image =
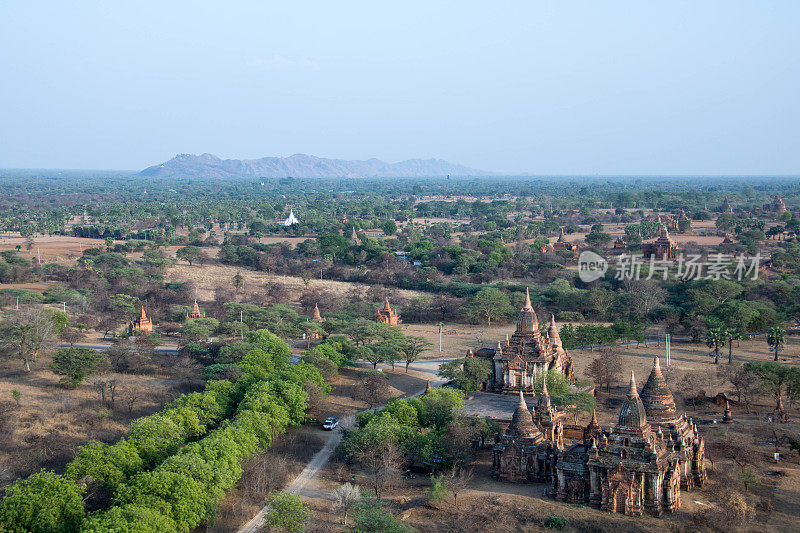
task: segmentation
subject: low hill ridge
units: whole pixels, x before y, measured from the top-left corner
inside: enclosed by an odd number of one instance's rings
[[[287,157],[267,157],[249,160],[222,159],[208,152],[200,155],[188,154],[180,154],[166,162],[146,168],[140,174],[145,176],[166,177],[225,178],[272,178],[295,177],[300,178],[417,177],[452,175],[461,176],[486,175],[490,173],[455,164],[439,159],[411,159],[395,163],[389,163],[373,158],[366,160],[350,160],[322,158],[304,154],[297,154]]]

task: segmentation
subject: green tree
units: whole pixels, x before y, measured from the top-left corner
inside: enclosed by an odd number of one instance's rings
[[[73,482],[51,472],[41,471],[24,479],[18,479],[6,490],[4,498],[0,502],[0,531],[40,533],[72,533],[78,531],[83,520],[84,512],[82,490]]]
[[[767,336],[767,343],[771,348],[774,353],[774,361],[778,361],[778,355],[779,351],[783,346],[785,342],[785,337],[786,331],[779,327],[773,327],[768,331]]]
[[[201,318],[197,319],[188,319],[181,328],[181,334],[184,339],[194,341],[211,338],[219,327],[219,321],[213,318]]]
[[[444,363],[439,368],[439,375],[446,379],[452,380],[455,386],[466,393],[478,390],[483,382],[487,379],[491,371],[491,363],[483,358],[467,357],[462,359],[458,359]]]
[[[776,409],[782,410],[782,397],[791,380],[800,380],[800,372],[793,368],[774,361],[756,361],[745,363],[744,369],[756,375],[760,380],[760,389],[771,396],[776,403]]]
[[[408,533],[412,530],[406,525],[391,514],[387,508],[385,502],[372,498],[364,498],[354,519],[353,533]]]
[[[274,491],[271,495],[268,501],[270,507],[265,516],[265,524],[270,528],[274,528],[283,531],[293,533],[305,531],[305,524],[310,517],[310,510],[300,497],[294,494],[283,491]]]
[[[233,277],[232,279],[232,283],[237,293],[238,292],[239,292],[243,286],[244,280],[244,278],[241,272],[237,272]]]
[[[200,259],[202,255],[202,249],[196,246],[188,245],[183,247],[176,250],[176,258],[187,261],[191,265]]]
[[[741,331],[735,328],[727,328],[723,333],[727,340],[728,348],[728,364],[732,364],[732,354],[733,342],[734,340],[738,341],[744,339],[744,336]]]
[[[362,346],[368,344],[378,337],[379,333],[378,323],[360,317],[347,327],[345,331],[347,335],[351,338],[356,347]]]
[[[67,478],[77,481],[83,479],[88,478],[98,483],[107,490],[114,490],[118,484],[143,468],[143,462],[135,448],[127,440],[123,439],[113,445],[109,445],[96,441],[92,441],[80,447],[77,456],[67,467],[65,474]]]
[[[381,228],[385,235],[390,236],[394,235],[397,231],[397,225],[395,221],[390,219],[387,219],[381,223]]]
[[[714,364],[718,364],[719,356],[719,348],[725,345],[725,332],[719,328],[712,328],[707,331],[705,340],[708,347],[713,348],[714,352]]]
[[[556,397],[555,404],[560,406],[567,413],[574,417],[574,424],[577,425],[579,415],[583,413],[591,413],[596,407],[595,397],[591,394],[586,392],[579,392],[577,393],[569,393],[559,397]]]
[[[448,489],[447,486],[447,480],[443,474],[431,477],[431,485],[428,491],[429,498],[432,502],[437,503],[447,498]]]
[[[51,369],[57,374],[63,376],[65,383],[73,387],[80,385],[85,378],[90,376],[107,360],[105,355],[93,349],[72,347],[58,350],[54,355],[51,365]]]
[[[417,360],[419,356],[433,345],[424,338],[419,336],[405,336],[399,344],[399,349],[403,356],[405,363],[405,371],[408,372],[410,364]]]
[[[175,531],[179,529],[174,520],[155,509],[133,504],[114,506],[106,510],[94,513],[85,521],[82,531],[89,532],[107,532],[144,533]]]
[[[497,289],[491,287],[479,290],[469,301],[463,309],[463,313],[469,318],[475,320],[487,319],[487,327],[491,327],[491,320],[507,316],[514,311],[509,299],[508,295]]]
[[[749,492],[749,488],[753,485],[758,484],[758,479],[752,468],[748,467],[741,470],[738,474],[739,479],[743,484],[746,492]]]

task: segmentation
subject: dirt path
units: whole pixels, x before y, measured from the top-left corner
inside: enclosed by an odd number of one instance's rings
[[[330,491],[324,491],[317,487],[316,479],[320,472],[330,459],[343,437],[343,430],[352,428],[356,420],[356,415],[348,415],[342,418],[338,429],[329,433],[325,443],[320,451],[314,456],[301,473],[283,489],[288,492],[309,498],[319,498],[330,499]],[[269,511],[269,504],[260,510],[252,519],[239,528],[238,533],[256,533],[262,529],[264,522],[264,518]],[[420,371],[426,373],[432,373],[430,369],[435,364],[437,369],[439,362],[423,362]],[[424,387],[410,393],[404,394],[399,397],[408,398],[417,396],[425,392]],[[432,381],[432,385],[439,385],[445,381]],[[417,363],[409,367],[413,370]],[[380,405],[377,409],[384,407]]]

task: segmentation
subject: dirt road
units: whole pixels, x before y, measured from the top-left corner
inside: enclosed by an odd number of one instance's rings
[[[329,433],[326,441],[321,450],[314,456],[301,473],[284,488],[285,491],[302,496],[317,498],[329,498],[330,494],[314,487],[316,477],[329,460],[342,439],[343,430],[352,428],[356,419],[356,415],[348,415],[342,419],[338,429]],[[239,529],[237,533],[256,533],[263,527],[265,515],[269,512],[268,504],[260,510],[254,517]],[[427,373],[435,374],[434,368],[438,369],[439,361],[423,361],[413,364],[409,368]],[[400,397],[414,397],[423,393],[425,389],[421,389],[410,394],[405,394]],[[445,381],[437,380],[431,380],[432,385],[441,385]]]

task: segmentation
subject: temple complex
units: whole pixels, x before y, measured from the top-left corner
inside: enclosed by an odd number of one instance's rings
[[[396,311],[391,308],[387,297],[385,301],[384,307],[377,312],[376,319],[378,323],[393,325],[398,325],[398,316]]]
[[[617,423],[610,431],[599,438],[574,445],[559,455],[556,465],[557,474],[553,481],[552,493],[555,498],[565,501],[580,503],[586,501],[606,511],[640,517],[645,511],[658,517],[664,512],[674,512],[680,505],[681,478],[677,456],[670,436],[660,429],[655,432],[647,421],[645,406],[638,394],[632,371],[627,397],[620,410]]]
[[[545,438],[541,428],[534,419],[533,414],[529,411],[523,395],[520,390],[518,406],[513,414],[511,422],[501,436],[497,437],[493,450],[492,477],[502,481],[515,482],[547,482],[551,480],[555,470],[555,461],[558,449],[554,441]]]
[[[660,367],[659,359],[656,355],[649,377],[642,390],[641,397],[645,409],[648,422],[661,431],[670,440],[675,451],[678,455],[678,463],[680,471],[682,489],[689,490],[697,486],[702,486],[706,479],[706,473],[704,456],[705,452],[704,440],[699,435],[695,424],[685,418],[685,414],[678,415],[675,400],[667,385]]]
[[[779,197],[781,196],[776,195],[771,202],[763,206],[763,210],[765,211],[774,213],[778,215],[781,215],[787,211],[784,201]]]
[[[152,321],[148,318],[146,314],[143,305],[141,308],[141,313],[139,317],[129,323],[127,328],[129,335],[135,335],[141,332],[153,332],[153,326]]]
[[[666,226],[662,224],[660,234],[658,238],[651,242],[645,243],[642,244],[642,249],[643,257],[647,258],[654,257],[657,259],[674,259],[677,255],[677,245],[672,239]]]
[[[733,209],[727,197],[725,195],[723,203],[720,209],[722,213],[732,214],[733,213]]]
[[[352,228],[352,233],[350,239],[353,245],[354,245],[358,246],[362,244],[361,240],[358,236],[354,226]]]
[[[573,361],[562,345],[555,321],[552,315],[546,336],[540,333],[538,319],[532,306],[528,290],[526,288],[526,300],[518,316],[516,331],[505,343],[498,343],[497,349],[482,349],[477,352],[477,356],[491,359],[492,371],[484,387],[488,390],[505,393],[515,393],[519,391],[529,395],[534,394],[534,383],[537,376],[544,376],[547,371],[562,372],[570,383],[574,380]]]
[[[196,319],[205,318],[205,313],[201,313],[197,301],[195,299],[191,312],[186,315],[187,320],[188,319]]]
[[[571,251],[577,249],[577,244],[567,241],[565,238],[563,227],[560,230],[559,236],[555,243],[554,242],[551,246],[552,251],[556,251],[567,250]]]
[[[673,396],[669,391],[657,357],[640,397],[632,371],[627,395],[619,411],[617,423],[610,429],[600,428],[595,413],[585,428],[564,424],[560,413],[552,406],[545,382],[535,408],[529,409],[521,390],[520,400],[509,425],[501,435],[496,435],[493,451],[492,477],[512,482],[550,482],[549,494],[554,498],[568,503],[589,503],[611,512],[640,517],[645,512],[655,516],[674,511],[680,506],[680,491],[703,485],[706,478],[703,440],[694,424],[683,415],[678,415]],[[572,441],[565,446],[565,439]]]

